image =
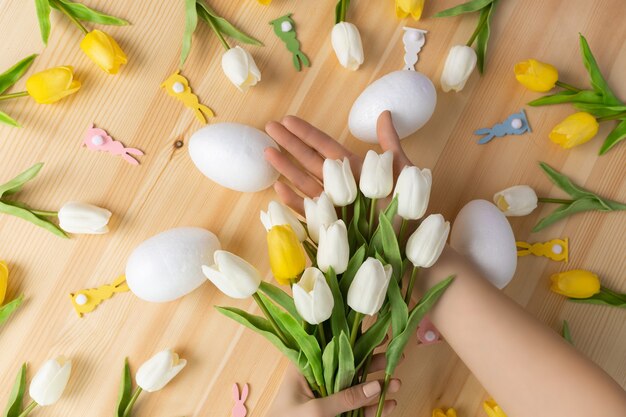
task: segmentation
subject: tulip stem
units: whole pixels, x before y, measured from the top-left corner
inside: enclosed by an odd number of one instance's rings
[[[481,16],[479,21],[475,30],[466,44],[469,47],[471,47],[478,35],[480,33],[487,22],[490,14],[488,13],[481,13]]]
[[[622,112],[614,115],[606,116],[598,118],[597,121],[600,122],[606,121],[624,119],[622,118],[626,117],[626,112]]]
[[[32,401],[24,410],[18,417],[24,417],[31,413],[34,408],[37,407],[38,404],[34,401]]]
[[[339,22],[344,22],[346,17],[347,11],[347,0],[342,0],[341,5],[339,18]]]
[[[11,94],[0,95],[0,101],[7,100],[20,97],[28,96],[28,92],[26,91],[21,91],[23,92],[9,93]]]
[[[360,329],[360,325],[363,318],[363,313],[357,312],[355,312],[355,316],[351,331],[350,340],[351,347],[354,348],[359,329]]]
[[[569,84],[557,80],[554,84],[560,87],[574,92],[580,92],[581,90]]]
[[[376,198],[372,198],[371,200],[369,217],[368,230],[368,239],[371,239],[373,230],[374,219],[376,211],[376,206],[377,200]]]
[[[221,32],[217,27],[211,18],[208,19],[206,19],[209,24],[216,35],[226,50],[232,49],[231,48],[231,47],[225,39]]]
[[[54,217],[58,216],[58,212],[49,211],[37,210],[30,210],[32,214],[33,214],[40,217]]]
[[[88,34],[89,32],[85,27],[73,14],[69,12],[65,4],[57,0],[50,0],[50,2],[55,4],[57,6],[58,10],[65,14],[84,34]]]
[[[286,347],[290,347],[290,344],[274,319],[262,301],[257,293],[252,295],[252,296],[274,329],[277,335],[281,340]]]
[[[391,375],[389,374],[385,374],[385,377],[381,393],[379,400],[378,407],[376,415],[376,417],[381,417],[384,407],[386,396],[387,391],[390,383]]]
[[[404,218],[403,217],[401,224],[398,240],[399,245],[402,245],[402,243],[404,239],[404,235],[406,231],[406,229],[408,225],[408,220]]]
[[[539,199],[538,197],[538,202],[546,203],[565,204],[570,204],[574,202],[575,200],[566,199],[562,199],[548,198],[540,197]]]
[[[141,387],[137,387],[130,399],[127,406],[124,411],[123,416],[124,417],[130,417],[132,409],[143,389]]]
[[[343,206],[342,209],[342,218],[347,225],[348,223],[348,213],[347,206]]]
[[[413,266],[413,267],[410,278],[405,297],[405,301],[407,305],[407,307],[410,303],[413,290],[416,279],[418,275],[419,269],[419,267]]]

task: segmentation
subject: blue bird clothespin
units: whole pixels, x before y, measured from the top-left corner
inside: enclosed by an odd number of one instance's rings
[[[494,125],[492,128],[484,128],[476,130],[473,134],[480,135],[486,135],[478,141],[478,144],[485,144],[491,141],[495,137],[502,137],[508,135],[520,135],[527,132],[532,132],[524,110],[523,109],[519,112],[511,115],[502,123]]]

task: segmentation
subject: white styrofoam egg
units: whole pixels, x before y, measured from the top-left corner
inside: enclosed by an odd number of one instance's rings
[[[246,125],[235,123],[219,123],[204,127],[193,134],[189,142],[189,153],[196,167],[206,176],[220,185],[233,190],[243,192],[256,192],[269,187],[277,180],[279,173],[264,159],[264,150],[269,147],[278,148],[277,144],[266,133]]]
[[[199,228],[186,227],[171,229],[156,235],[140,244],[129,257],[126,268],[126,281],[131,291],[139,298],[151,302],[169,302],[181,297],[193,291],[207,280],[202,272],[202,265],[213,265],[213,253],[221,247],[219,240],[212,232]]]
[[[509,222],[502,212],[493,204],[485,200],[473,200],[464,206],[458,214],[451,229],[450,244],[454,249],[468,257],[476,265],[483,275],[487,279],[495,286],[500,289],[504,288],[512,280],[517,264],[517,248],[513,232]]]
[[[391,111],[394,126],[401,140],[417,131],[430,119],[435,109],[437,98],[435,87],[428,77],[417,71],[399,70],[388,74],[373,82],[361,93],[352,106],[349,116],[349,128],[353,136],[365,142],[372,143],[377,143],[376,127],[378,118],[381,113],[387,110]]]

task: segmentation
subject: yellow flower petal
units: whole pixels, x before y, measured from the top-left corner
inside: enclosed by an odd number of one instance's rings
[[[279,225],[271,228],[267,235],[267,239],[270,263],[271,269],[274,276],[280,284],[287,285],[298,277],[304,270],[306,266],[306,257],[303,248],[291,226],[287,225]]]
[[[593,115],[586,112],[579,112],[569,116],[556,126],[553,129],[549,135],[550,140],[566,149],[583,144],[592,139],[597,133],[599,128],[599,124]]]
[[[5,262],[0,261],[0,306],[2,306],[6,296],[6,292],[8,284],[9,271],[7,266]]]
[[[81,42],[80,47],[89,58],[106,72],[110,74],[114,74],[118,73],[120,66],[127,63],[127,57],[116,41],[108,34],[99,30],[93,30],[86,35]]]
[[[528,60],[517,63],[514,68],[516,78],[519,82],[532,91],[543,92],[550,91],[558,80],[558,72],[555,66],[532,59],[528,59]]]
[[[434,409],[432,413],[432,417],[457,417],[457,414],[455,409],[453,408],[449,408],[445,413],[442,409],[438,408]]]
[[[489,417],[507,417],[507,416],[504,412],[494,400],[491,399],[486,401],[483,404],[483,408]]]
[[[425,0],[396,0],[396,14],[398,18],[405,18],[410,14],[415,20],[419,20],[421,17],[424,5]]]
[[[41,104],[48,104],[53,103],[63,98],[76,92],[80,88],[81,83],[73,78],[73,68],[70,66],[62,66],[48,69],[33,75],[26,81],[26,88],[30,96],[37,102]]]
[[[573,270],[569,271],[558,273],[551,276],[552,285],[551,286],[551,290],[556,293],[572,298],[588,298],[600,291],[601,284],[597,275],[589,271],[581,270]]]
[[[272,0],[258,0],[259,3],[263,5],[268,5],[270,4]]]

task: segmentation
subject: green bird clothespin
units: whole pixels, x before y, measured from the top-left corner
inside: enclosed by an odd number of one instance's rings
[[[270,22],[273,27],[275,33],[285,44],[287,48],[293,55],[293,63],[297,71],[301,71],[302,66],[310,67],[310,62],[308,58],[300,49],[300,42],[298,41],[295,29],[295,21],[291,18],[292,14],[291,13],[278,18]]]

